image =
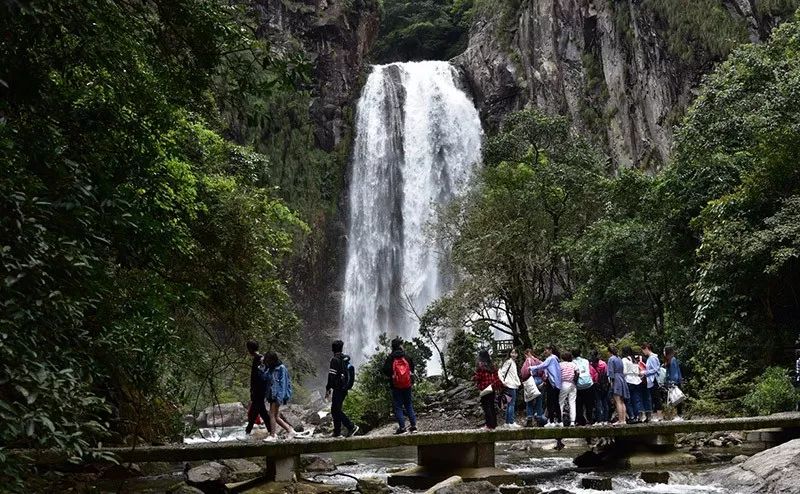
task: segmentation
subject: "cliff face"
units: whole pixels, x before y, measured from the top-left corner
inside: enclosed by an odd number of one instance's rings
[[[358,80],[364,60],[377,36],[379,24],[378,4],[368,0],[304,0],[300,1],[282,0],[258,0],[256,6],[260,19],[259,34],[273,43],[278,49],[299,50],[305,53],[313,64],[314,97],[310,109],[311,118],[316,125],[316,140],[319,147],[326,151],[332,151],[341,145],[347,146],[352,123],[348,113],[359,93]]]
[[[695,4],[674,0],[523,0],[515,6],[507,4],[502,8],[482,8],[478,4],[467,50],[453,60],[466,73],[484,121],[491,129],[509,112],[532,104],[552,113],[569,115],[577,129],[591,134],[619,166],[655,169],[667,161],[672,139],[672,129],[693,97],[692,92],[702,76],[737,43],[763,40],[780,17],[772,10],[759,14],[757,0],[697,0]]]

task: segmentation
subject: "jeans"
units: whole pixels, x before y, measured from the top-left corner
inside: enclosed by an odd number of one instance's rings
[[[650,390],[654,388],[648,388],[646,380],[643,379],[641,386],[640,384],[641,402],[642,406],[641,411],[648,413],[652,413],[654,411],[653,404],[653,394]]]
[[[626,401],[626,407],[628,418],[634,419],[638,418],[639,414],[642,410],[642,400],[641,385],[634,385],[629,383],[629,389],[630,399]]]
[[[348,393],[348,390],[339,390],[335,389],[332,391],[331,412],[333,420],[333,435],[337,436],[341,434],[341,426],[344,425],[349,431],[353,431],[354,426],[350,419],[346,415],[343,411],[343,405]]]
[[[400,429],[405,428],[405,421],[404,412],[408,417],[411,427],[416,426],[416,417],[413,409],[412,396],[412,389],[398,389],[392,388],[392,395],[395,415]]]
[[[559,406],[559,398],[560,390],[554,386],[548,381],[545,389],[546,391],[546,396],[547,418],[552,423],[561,422],[562,415]]]
[[[497,426],[497,413],[495,400],[496,396],[494,391],[480,398],[480,402],[485,416],[485,425],[490,429],[495,429]]]
[[[515,423],[516,409],[515,411],[517,393],[517,389],[512,389],[508,388],[510,389],[506,389],[506,393],[509,397],[509,402],[506,409],[506,416],[505,418],[506,424],[511,424]]]
[[[568,382],[562,382],[562,387],[559,394],[559,407],[562,413],[562,417],[563,417],[565,405],[569,404],[569,424],[567,424],[566,420],[563,421],[565,425],[570,425],[574,425],[576,422],[577,406],[576,408],[577,389],[574,383]]]
[[[526,402],[526,418],[543,417],[544,415],[544,396],[545,395],[541,394],[533,400]]]
[[[610,390],[599,390],[596,394],[595,417],[595,422],[606,422],[610,421]]]
[[[251,432],[257,418],[257,416],[261,416],[263,422],[267,428],[268,432],[272,432],[269,414],[265,404],[265,396],[251,395],[251,405],[248,411],[248,422],[245,431],[248,435]]]

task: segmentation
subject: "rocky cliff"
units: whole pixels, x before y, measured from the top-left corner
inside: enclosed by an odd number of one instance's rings
[[[348,115],[360,88],[358,82],[364,60],[377,36],[379,24],[378,4],[369,0],[257,0],[256,5],[260,20],[259,34],[272,42],[277,49],[303,51],[313,64],[314,97],[310,109],[310,114],[317,127],[316,136],[317,146],[326,151],[332,151],[349,138],[352,120]]]
[[[693,91],[702,77],[738,43],[765,40],[774,25],[796,8],[800,1],[777,2],[764,0],[520,0],[501,3],[477,3],[467,50],[453,60],[466,73],[485,123],[490,127],[496,126],[508,112],[531,105],[571,117],[577,129],[590,133],[619,166],[633,166],[654,169],[666,162],[672,140],[672,129],[693,97]]]

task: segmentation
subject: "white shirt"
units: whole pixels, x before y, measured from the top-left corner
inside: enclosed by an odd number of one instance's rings
[[[638,364],[634,363],[630,357],[623,358],[624,371],[626,382],[633,385],[639,385],[643,382],[640,376],[640,370]]]
[[[509,358],[502,366],[498,373],[500,379],[504,386],[510,389],[515,389],[519,388],[521,384],[517,370],[516,364],[514,360]]]

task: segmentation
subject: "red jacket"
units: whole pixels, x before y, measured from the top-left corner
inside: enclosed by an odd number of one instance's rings
[[[473,377],[473,380],[480,391],[491,385],[494,389],[498,389],[503,386],[495,369],[489,369],[483,366],[479,366],[476,371]]]

